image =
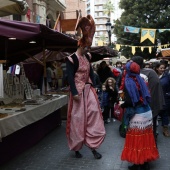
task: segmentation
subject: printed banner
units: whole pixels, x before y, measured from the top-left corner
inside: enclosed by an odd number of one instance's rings
[[[161,33],[165,31],[170,31],[170,29],[158,29],[159,33]]]
[[[149,47],[149,52],[151,55],[152,51],[152,47]]]
[[[132,48],[132,54],[134,55],[136,52],[136,47],[134,46],[130,47]]]
[[[104,44],[105,43],[101,40],[98,41],[98,46],[103,46]]]
[[[141,31],[141,41],[139,42],[142,42],[146,40],[147,39],[149,39],[154,45],[155,39],[155,35],[156,29],[146,29],[142,28]]]
[[[145,47],[141,47],[141,51],[143,52],[144,48]]]
[[[124,32],[135,33],[139,33],[140,28],[128,26],[124,26]]]
[[[116,44],[116,48],[119,52],[120,48],[120,44]]]

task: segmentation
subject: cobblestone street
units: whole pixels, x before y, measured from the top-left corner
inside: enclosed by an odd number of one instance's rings
[[[128,162],[124,162],[120,160],[120,157],[124,142],[124,138],[119,137],[118,129],[120,122],[116,121],[117,122],[112,122],[106,125],[107,136],[104,142],[98,150],[103,156],[101,160],[95,160],[92,154],[88,148],[84,146],[81,151],[83,158],[77,160],[74,156],[74,152],[69,151],[66,138],[65,131],[65,121],[63,121],[62,125],[54,130],[49,134],[42,140],[33,147],[27,150],[23,153],[1,166],[0,165],[0,170],[127,170]],[[160,154],[160,159],[156,161],[151,163],[151,170],[170,170],[169,157],[170,159],[170,139],[163,136],[161,131],[161,127],[159,125],[158,132],[159,130],[158,141],[158,146]]]

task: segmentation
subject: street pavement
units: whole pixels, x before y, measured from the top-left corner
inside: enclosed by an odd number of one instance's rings
[[[124,143],[124,138],[120,137],[118,132],[118,128],[120,124],[119,120],[115,122],[111,122],[105,125],[107,134],[105,140],[101,146],[98,150],[102,155],[102,159],[98,160],[94,159],[94,158],[90,150],[85,146],[82,148],[81,152],[84,157],[79,159],[74,157],[74,152],[69,151],[67,144],[65,129],[66,122],[63,121],[62,125],[54,130],[45,137],[38,143],[34,146],[18,156],[7,162],[5,164],[0,166],[0,170],[127,170],[127,168],[131,164],[125,161],[121,161],[120,158],[121,153]],[[164,137],[162,134],[162,130],[159,124],[158,131],[159,133],[158,138],[158,146],[160,155],[160,159],[150,163],[151,170],[170,170],[170,138]]]

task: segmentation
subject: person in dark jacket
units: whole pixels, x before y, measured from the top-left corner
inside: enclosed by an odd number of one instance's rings
[[[94,76],[95,88],[99,90],[100,88],[101,90],[101,84],[99,76],[97,73],[97,70],[96,65],[93,65],[92,68],[93,68]]]
[[[107,78],[111,77],[114,78],[114,76],[110,68],[107,64],[106,61],[102,61],[100,64],[100,66],[97,71],[98,74],[100,79],[101,83],[104,83],[105,82]]]
[[[99,98],[99,101],[103,116],[104,123],[107,124],[108,124],[107,117],[108,119],[108,115],[107,111],[108,113],[109,101],[109,96],[107,91],[106,90],[106,85],[104,84],[102,84],[102,87],[98,94]]]
[[[116,80],[114,78],[110,77],[105,81],[106,87],[106,89],[108,93],[109,99],[109,101],[107,109],[107,121],[110,122],[110,118],[113,120],[111,121],[115,121],[113,113],[114,111],[114,105],[117,100],[118,95],[118,91],[116,87]],[[111,112],[111,116],[110,114]]]
[[[160,80],[161,85],[162,85],[165,102],[165,105],[163,109],[160,113],[159,115],[160,115],[162,120],[163,134],[166,137],[170,137],[170,134],[168,128],[169,121],[170,109],[170,76],[169,72],[165,71],[166,67],[164,63],[157,63],[155,67],[155,70],[158,75],[158,76]]]

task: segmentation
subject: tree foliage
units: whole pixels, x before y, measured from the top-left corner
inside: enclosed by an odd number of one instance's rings
[[[103,5],[103,9],[105,10],[103,10],[105,14],[107,14],[110,18],[111,12],[114,12],[114,7],[112,3],[111,4],[111,0],[110,0],[106,2],[107,3]]]
[[[145,28],[164,29],[169,29],[170,27],[170,0],[120,0],[120,5],[119,3],[120,8],[124,10],[120,18],[120,19],[115,21],[114,32],[114,33],[117,37],[117,43],[125,45],[144,46],[155,45],[155,49],[152,49],[152,53],[150,54],[148,49],[145,49],[142,53],[140,49],[140,48],[136,50],[136,54],[134,55],[140,55],[146,58],[151,58],[155,57],[157,43],[157,39],[160,39],[162,44],[166,44],[166,43],[170,42],[170,31],[166,31],[162,33],[159,33],[158,30],[156,31],[155,44],[152,44],[149,40],[145,40],[142,44],[140,41],[141,33],[137,34],[129,33],[124,32],[124,26],[129,26],[141,28]],[[122,52],[123,55],[130,57],[132,56],[131,49],[132,48],[127,47],[123,47]]]
[[[106,37],[103,33],[101,36],[100,34],[99,40],[103,41],[104,42],[105,42],[107,38]]]

